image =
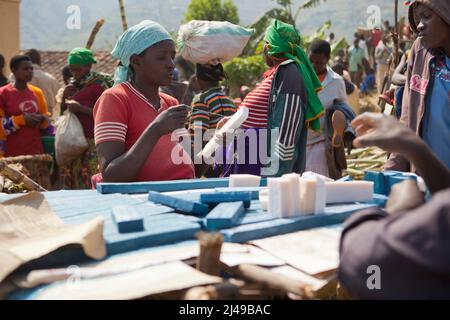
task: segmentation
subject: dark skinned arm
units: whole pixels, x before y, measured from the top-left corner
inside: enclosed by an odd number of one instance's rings
[[[175,130],[183,127],[186,120],[187,112],[187,107],[182,105],[170,108],[159,115],[145,130],[134,145],[129,150],[125,152],[125,145],[121,142],[105,142],[97,145],[97,151],[100,165],[102,169],[102,174],[104,182],[132,182],[136,180],[140,172],[161,136],[170,133]]]
[[[386,116],[381,114],[365,113],[353,120],[352,125],[356,130],[357,137],[353,142],[356,147],[376,146],[389,152],[394,152],[400,154],[409,160],[416,166],[419,173],[425,181],[430,191],[434,193],[450,187],[450,171],[436,156],[420,137],[393,117]]]
[[[400,86],[404,86],[406,82],[406,78],[407,79],[405,74],[402,74],[402,71],[406,63],[406,55],[403,55],[400,62],[396,68],[393,74],[392,79],[392,83],[395,85]]]

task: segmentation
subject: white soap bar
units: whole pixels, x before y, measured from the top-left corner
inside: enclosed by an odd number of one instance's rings
[[[269,193],[268,189],[264,189],[260,191],[259,192],[259,200],[261,204],[261,206],[264,211],[268,211],[269,197]]]
[[[289,190],[290,183],[286,179],[280,178],[268,178],[268,185],[269,195],[268,210],[270,214],[276,217],[283,218],[289,216],[289,209],[291,201],[291,194]]]
[[[308,215],[322,213],[325,211],[326,201],[326,192],[325,183],[324,179],[318,176],[313,176],[306,178],[300,178],[300,206],[302,215]]]
[[[289,185],[289,191],[291,194],[291,201],[289,205],[288,217],[292,217],[299,216],[301,215],[300,206],[300,175],[296,173],[292,173],[290,174],[286,174],[282,176],[282,179],[284,179],[288,181]]]
[[[231,174],[229,180],[229,187],[259,187],[260,185],[261,177],[259,176],[248,174],[237,174],[235,175]]]
[[[244,122],[245,122],[248,117],[249,113],[249,109],[245,107],[240,107],[236,112],[216,134],[216,137],[221,137],[225,133],[231,130],[239,129]],[[203,156],[205,159],[209,159],[219,146],[220,145],[216,139],[217,138],[212,138],[206,145],[203,150],[196,155],[200,158]]]
[[[326,190],[326,203],[345,203],[358,202],[371,201],[373,198],[374,183],[367,181],[354,181],[340,182],[325,182]]]
[[[305,178],[318,177],[322,178],[325,182],[329,182],[336,181],[326,176],[322,175],[319,174],[311,171],[306,171],[308,172],[304,172],[301,177]]]

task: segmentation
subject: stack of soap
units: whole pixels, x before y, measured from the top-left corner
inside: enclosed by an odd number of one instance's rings
[[[326,199],[325,178],[319,175],[308,173],[301,176],[295,173],[283,175],[281,178],[268,178],[268,197],[265,191],[260,193],[260,200],[263,208],[266,206],[269,213],[277,217],[286,218],[321,213],[325,212]]]
[[[117,224],[119,232],[120,233],[138,232],[144,230],[143,218],[139,212],[132,206],[114,206],[112,209],[112,213],[113,221]]]

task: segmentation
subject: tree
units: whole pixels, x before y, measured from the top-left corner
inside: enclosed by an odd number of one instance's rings
[[[272,19],[277,19],[284,22],[288,23],[296,27],[296,22],[302,10],[312,8],[318,5],[322,2],[324,2],[327,0],[307,0],[302,4],[298,6],[294,14],[294,10],[292,0],[271,0],[276,2],[279,6],[270,10],[266,12],[256,21],[249,27],[254,28],[256,32],[254,34],[250,40],[248,45],[244,51],[244,55],[253,55],[259,46],[261,41],[264,36],[264,32],[270,23]]]
[[[232,0],[192,0],[188,7],[187,11],[185,14],[184,21],[188,22],[192,20],[221,21],[226,21],[230,22],[234,24],[239,24],[238,10],[236,6]]]
[[[262,75],[267,68],[262,54],[261,54],[243,58],[239,57],[235,58],[230,61],[225,63],[224,66],[225,72],[227,75],[226,83],[230,90],[230,96],[238,96],[239,92],[239,88],[243,85],[254,87],[260,79]]]

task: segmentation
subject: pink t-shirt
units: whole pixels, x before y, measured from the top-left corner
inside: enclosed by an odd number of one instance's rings
[[[98,145],[105,142],[115,141],[124,143],[126,152],[134,145],[150,123],[152,123],[159,114],[170,107],[178,104],[177,99],[160,92],[161,102],[160,110],[156,110],[141,93],[136,90],[128,81],[105,91],[99,99],[94,107],[95,135],[95,144]],[[189,157],[186,153],[176,152],[179,158],[173,162],[172,156],[173,150],[182,150],[181,144],[173,139],[171,133],[163,136],[159,139],[138,176],[138,181],[161,181],[168,180],[189,179],[195,177],[194,167],[190,161]],[[185,161],[180,161],[181,157]]]

